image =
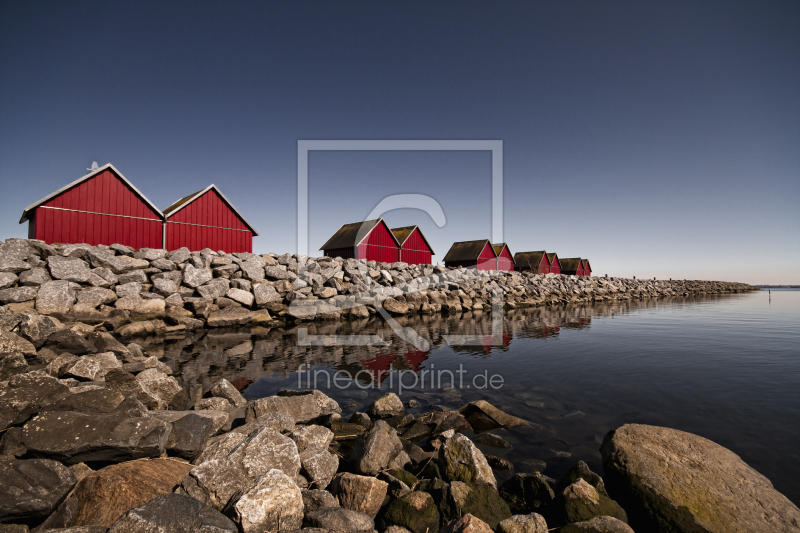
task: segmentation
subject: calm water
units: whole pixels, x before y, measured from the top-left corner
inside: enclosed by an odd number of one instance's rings
[[[770,303],[767,292],[509,311],[505,315],[500,346],[492,346],[488,336],[486,346],[454,347],[444,342],[442,335],[491,333],[490,314],[466,314],[459,317],[419,317],[401,322],[431,342],[431,350],[421,351],[399,339],[380,319],[307,326],[309,335],[378,334],[387,346],[297,346],[297,328],[257,331],[217,331],[153,346],[187,382],[211,382],[221,376],[242,382],[255,381],[246,391],[246,398],[264,397],[284,388],[308,387],[308,373],[298,374],[299,365],[308,364],[318,373],[316,386],[349,407],[344,416],[365,408],[388,389],[397,392],[397,375],[369,388],[370,376],[400,368],[420,375],[427,369],[425,385],[402,391],[402,400],[417,398],[422,405],[409,411],[418,415],[436,404],[456,408],[471,400],[484,399],[512,414],[536,423],[536,427],[497,431],[514,445],[510,450],[482,447],[485,453],[504,456],[514,464],[516,472],[534,471],[544,462],[544,473],[556,479],[579,458],[601,472],[599,445],[607,430],[631,422],[668,426],[701,435],[731,449],[764,475],[793,502],[800,502],[800,291],[773,290]],[[450,378],[444,373],[440,387],[430,385],[430,371],[464,369],[462,387],[449,388]],[[473,378],[485,372],[502,376],[504,383],[499,389],[475,388]],[[327,387],[325,372],[359,377],[358,381],[340,380],[347,388]],[[414,376],[406,374],[403,381],[410,387]],[[501,481],[509,474],[497,473]]]

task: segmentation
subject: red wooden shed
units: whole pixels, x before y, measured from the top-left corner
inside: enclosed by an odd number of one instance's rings
[[[444,258],[445,266],[450,267],[459,267],[476,268],[479,270],[495,270],[497,266],[497,257],[493,248],[488,239],[482,240],[457,242],[453,244]]]
[[[559,259],[556,253],[547,253],[547,257],[550,264],[550,273],[555,274],[561,274],[561,264]]]
[[[588,259],[584,259],[583,262],[583,267],[584,273],[583,275],[590,277],[591,277],[592,273],[591,275],[592,270]]]
[[[24,210],[19,223],[29,222],[28,236],[48,243],[79,243],[112,245],[116,243],[136,248],[162,248],[162,213],[117,170],[110,164],[106,164],[33,204]]]
[[[219,190],[213,183],[204,189],[177,201],[164,210],[164,249],[171,250],[186,247],[194,251],[207,248],[228,253],[252,252],[252,238],[259,235],[255,230]]]
[[[496,269],[499,271],[514,271],[514,260],[506,243],[501,243],[497,244],[491,244],[497,257]]]
[[[581,258],[563,258],[560,260],[561,266],[561,273],[567,275],[573,275],[580,276],[584,275],[583,264]]]
[[[345,224],[320,248],[326,257],[337,257],[370,260],[387,263],[399,262],[400,245],[383,218],[368,221]]]
[[[545,251],[538,251],[534,252],[520,252],[514,255],[514,261],[516,270],[523,271],[528,271],[537,274],[545,274],[550,273],[550,264]]]
[[[400,253],[399,260],[410,265],[421,264],[432,264],[432,258],[434,251],[417,225],[390,229],[400,246]]]

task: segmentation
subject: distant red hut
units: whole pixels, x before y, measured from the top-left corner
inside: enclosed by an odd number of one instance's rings
[[[545,274],[550,273],[550,264],[545,251],[538,251],[534,252],[520,252],[514,255],[514,259],[515,269],[519,271],[527,271],[536,274]]]
[[[497,263],[496,270],[501,271],[513,271],[515,266],[513,257],[506,243],[492,244],[492,246],[497,258],[496,261]]]
[[[25,209],[19,223],[29,222],[28,237],[41,240],[47,243],[79,243],[111,245],[116,243],[136,248],[162,248],[162,213],[117,170],[110,164],[106,164],[38,201]]]
[[[584,276],[591,277],[592,273],[592,271],[590,263],[588,259],[583,259],[583,264]]]
[[[320,248],[326,257],[337,257],[370,260],[387,263],[399,262],[400,245],[392,232],[383,219],[379,218],[374,220],[345,224]]]
[[[410,265],[421,264],[432,264],[432,258],[434,251],[417,225],[390,229],[400,246],[399,261],[407,263]]]
[[[444,258],[445,267],[459,267],[476,268],[479,270],[495,270],[497,267],[497,257],[491,244],[488,239],[482,240],[457,242],[453,244]]]
[[[562,272],[561,267],[561,263],[556,253],[547,253],[547,257],[550,264],[550,273],[555,274],[561,274]]]
[[[566,275],[570,275],[583,276],[584,272],[582,260],[581,258],[560,258],[561,268],[561,273]]]
[[[194,251],[206,248],[227,253],[252,252],[252,237],[259,235],[255,230],[219,190],[214,184],[204,189],[177,201],[164,210],[164,248],[171,250],[186,247]]]

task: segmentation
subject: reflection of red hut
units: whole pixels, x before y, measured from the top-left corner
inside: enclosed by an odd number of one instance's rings
[[[550,264],[545,251],[539,251],[535,252],[520,252],[514,255],[514,261],[515,269],[519,271],[528,271],[537,274],[545,274],[550,273]]]
[[[409,350],[402,356],[406,361],[410,367],[411,370],[418,372],[423,368],[423,363],[427,360],[429,352]]]
[[[491,244],[488,239],[482,240],[455,242],[444,257],[445,267],[459,267],[476,268],[479,270],[495,270],[497,265],[497,257]]]
[[[556,253],[547,253],[547,257],[550,264],[550,273],[555,274],[562,274],[561,263]]]
[[[506,243],[501,243],[499,244],[493,244],[492,247],[497,257],[497,265],[496,269],[499,271],[514,271],[514,260]]]
[[[584,259],[583,262],[583,266],[584,274],[582,275],[590,277],[592,274],[592,270],[588,259]]]
[[[373,220],[343,225],[321,248],[327,257],[337,257],[370,260],[387,263],[398,262],[400,245],[383,218]]]
[[[383,382],[388,376],[393,363],[397,360],[397,356],[393,353],[380,355],[374,358],[360,361],[359,365],[366,370],[372,375],[373,381]]]
[[[561,273],[566,275],[570,275],[583,276],[584,274],[582,259],[580,258],[564,258],[560,260],[561,266]]]
[[[110,164],[106,164],[33,204],[25,209],[19,223],[29,221],[28,237],[49,243],[79,243],[112,245],[116,243],[136,248],[146,247],[162,248],[162,213],[119,172]]]
[[[400,256],[399,260],[410,265],[421,264],[432,264],[432,257],[434,253],[430,245],[418,227],[417,225],[405,227],[390,229],[400,246]]]
[[[489,335],[490,336],[483,336],[482,342],[488,354],[495,346],[495,340],[493,336]],[[503,334],[501,337],[502,347],[506,348],[509,346],[512,338],[511,335]]]

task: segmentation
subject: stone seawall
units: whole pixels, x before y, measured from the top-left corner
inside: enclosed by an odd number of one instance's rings
[[[9,239],[0,245],[0,300],[5,315],[45,315],[60,321],[102,325],[122,336],[213,327],[252,325],[278,325],[289,322],[346,318],[365,318],[384,310],[392,315],[459,313],[468,310],[490,310],[493,302],[510,308],[583,302],[745,292],[759,289],[743,283],[677,280],[673,281],[544,275],[516,272],[481,272],[470,269],[400,263],[387,264],[350,259],[316,258],[286,254],[223,253],[206,250],[191,252],[185,248],[170,252],[154,249],[135,250],[121,245],[93,246],[78,244],[46,244],[35,240]]]

